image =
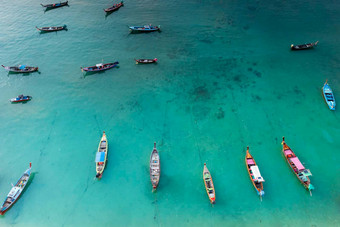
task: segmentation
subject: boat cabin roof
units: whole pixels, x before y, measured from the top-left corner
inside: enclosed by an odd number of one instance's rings
[[[254,160],[252,159],[247,159],[247,163],[248,165],[252,165],[255,164]]]
[[[299,159],[297,158],[299,157],[297,157],[290,158],[290,161],[292,161],[299,171],[302,170],[306,169],[305,168],[301,163]]]
[[[10,192],[9,191],[8,197],[15,197],[15,195],[19,192],[21,188],[19,187],[13,187]]]
[[[257,165],[253,165],[255,166],[251,166],[250,168],[252,172],[254,177],[254,181],[260,182],[264,182],[264,180],[262,176],[261,175],[261,174]]]
[[[293,154],[291,150],[286,150],[284,151],[285,155]]]
[[[96,64],[96,67],[102,67],[103,65],[103,63],[98,63],[100,64]]]
[[[104,162],[105,158],[105,152],[97,152],[96,154],[96,158],[95,162]]]

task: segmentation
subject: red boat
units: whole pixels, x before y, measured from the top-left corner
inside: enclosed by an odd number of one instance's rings
[[[121,7],[124,6],[123,1],[119,2],[121,3],[115,4],[111,7],[105,9],[103,10],[107,13],[110,13],[117,10]]]
[[[25,102],[29,101],[33,98],[30,96],[19,95],[18,97],[10,99],[10,102],[14,103]]]
[[[309,176],[313,176],[312,175],[309,169],[305,169],[305,168],[298,158],[295,154],[285,142],[285,138],[283,137],[282,141],[283,149],[282,151],[284,156],[285,157],[287,162],[296,176],[306,189],[311,193],[311,192],[314,188],[312,184],[310,182]]]

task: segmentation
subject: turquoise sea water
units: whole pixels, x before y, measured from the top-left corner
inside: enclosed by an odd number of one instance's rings
[[[340,144],[339,111],[330,112],[323,99],[320,89],[327,78],[335,94],[335,99],[340,102],[339,60],[340,6],[338,1],[213,1],[192,0],[186,1],[125,1],[125,6],[106,17],[103,9],[112,5],[112,1],[69,0],[70,6],[44,12],[39,4],[52,2],[33,0],[23,6],[20,0],[3,0],[0,9],[0,63],[6,65],[26,64],[39,67],[40,71],[26,76],[7,73],[4,69],[0,68],[0,200],[4,200],[11,187],[32,162],[33,179],[21,198],[0,220],[0,226],[339,226],[340,196],[339,164],[340,158],[338,151]],[[312,198],[292,173],[281,154],[281,136],[313,174],[311,180],[315,188]],[[261,203],[250,181],[244,162],[246,146],[249,146],[265,180],[264,187],[266,194]],[[95,153],[104,129],[110,142],[107,167],[100,181],[95,180]],[[152,193],[148,165],[153,142],[157,142],[162,164],[161,180],[157,192]],[[204,161],[212,174],[216,191],[216,203],[212,208],[205,191],[202,175]],[[79,68],[100,63],[119,60],[121,67],[84,77]],[[148,24],[161,25],[162,33],[130,34],[127,26]],[[319,40],[319,44],[313,51],[291,52],[289,48],[291,43],[299,44]],[[65,25],[70,30],[41,35],[34,27]],[[33,100],[25,104],[10,104],[8,100],[22,93],[33,96]],[[151,65],[135,65],[133,58],[159,58],[159,63]]]

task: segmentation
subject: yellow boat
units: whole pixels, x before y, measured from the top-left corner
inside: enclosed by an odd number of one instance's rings
[[[105,131],[104,131],[98,147],[98,151],[96,154],[96,160],[95,158],[96,166],[96,178],[101,178],[106,165],[108,148],[108,142],[106,136]]]
[[[206,168],[206,163],[204,163],[203,176],[203,178],[207,194],[208,194],[209,199],[211,203],[211,204],[215,204],[215,191],[213,181],[210,173],[207,167]]]

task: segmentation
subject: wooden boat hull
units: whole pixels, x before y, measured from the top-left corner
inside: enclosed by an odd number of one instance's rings
[[[284,137],[283,138],[282,143],[283,147],[282,151],[283,155],[285,158],[292,171],[298,179],[300,182],[305,188],[307,190],[311,192],[314,188],[311,184],[308,175],[305,179],[307,180],[303,180],[299,175],[299,172],[297,171],[296,166],[292,163],[290,159],[293,158],[297,158],[297,156],[295,154],[285,142]]]
[[[215,204],[216,197],[215,192],[215,190],[212,178],[210,173],[207,167],[206,168],[206,163],[204,163],[203,175],[203,179],[205,186],[207,194],[211,204]]]
[[[115,11],[119,9],[120,7],[124,6],[123,1],[120,2],[122,3],[116,4],[113,6],[105,9],[103,10],[107,13],[110,13]]]
[[[12,73],[29,73],[33,72],[38,71],[38,67],[33,67],[27,66],[23,69],[21,69],[17,66],[10,66],[12,67],[2,65],[3,68],[8,71]]]
[[[161,167],[160,158],[159,154],[156,148],[156,143],[154,143],[154,147],[152,153],[151,151],[150,162],[150,179],[154,190],[155,189],[156,189],[159,183],[161,171]]]
[[[249,147],[247,147],[246,157],[245,158],[245,162],[248,173],[249,176],[252,183],[254,187],[257,192],[257,194],[261,197],[265,194],[263,190],[263,184],[262,182],[258,183],[255,183],[253,177],[252,178],[251,165],[253,164],[248,164],[248,160],[252,160],[255,166],[256,164],[255,160],[249,152]]]
[[[20,197],[26,186],[29,180],[31,173],[31,162],[30,164],[30,168],[26,170],[22,176],[19,179],[15,185],[11,190],[7,196],[5,200],[0,209],[0,215],[4,215],[16,202]]]
[[[130,31],[133,32],[145,33],[157,31],[160,31],[160,26],[133,26],[129,27]]]
[[[40,4],[48,10],[51,9],[60,8],[58,7],[68,6],[68,1],[64,2],[63,2],[51,4],[43,5],[44,4]]]
[[[312,43],[297,45],[292,44],[291,46],[291,50],[297,51],[298,50],[303,50],[310,49],[317,45],[318,41],[314,43]]]
[[[17,103],[30,101],[32,98],[31,96],[24,96],[23,99],[14,98],[10,99],[10,102],[13,103]]]
[[[156,58],[152,59],[135,59],[137,65],[138,64],[147,64],[156,63],[158,59]]]
[[[97,161],[96,159],[96,178],[102,179],[101,178],[103,173],[106,165],[108,149],[108,143],[105,132],[103,132],[103,135],[99,143],[98,149],[97,151],[97,155],[100,151],[100,153],[104,153],[104,160],[101,160]],[[97,160],[97,157],[96,158]]]
[[[94,66],[81,68],[82,71],[89,72],[95,72],[104,71],[110,69],[111,69],[118,66],[119,62],[117,61],[118,62],[110,63],[103,64],[103,67]]]
[[[322,91],[324,99],[330,110],[335,110],[336,104],[333,92],[329,85],[328,85],[327,81],[326,81],[322,89]]]
[[[46,27],[38,28],[36,25],[37,30],[41,31],[42,32],[52,32],[64,30],[67,30],[67,26],[65,24],[64,26],[54,27]]]

